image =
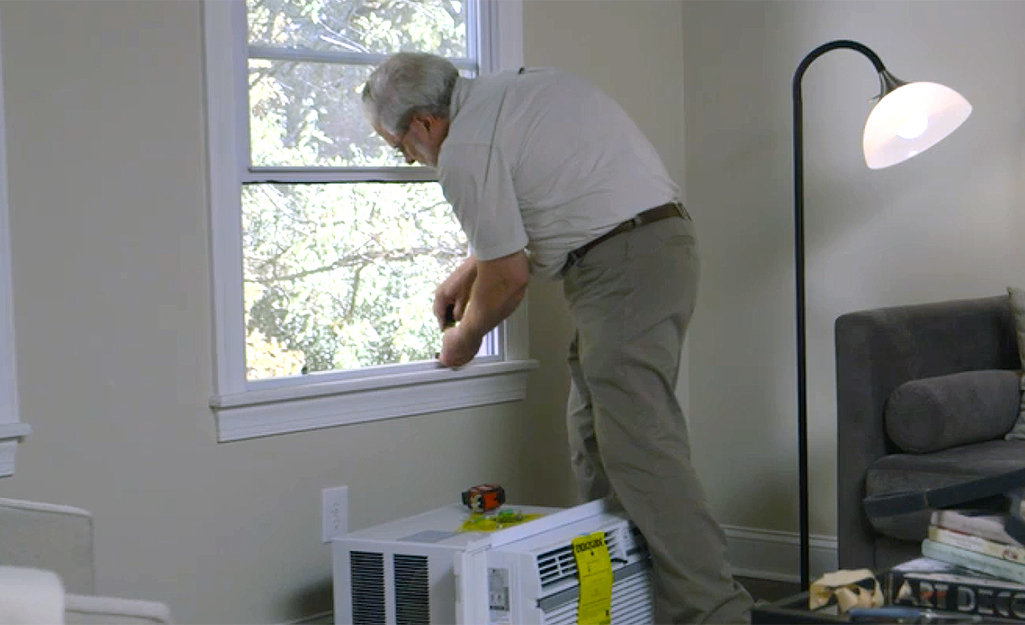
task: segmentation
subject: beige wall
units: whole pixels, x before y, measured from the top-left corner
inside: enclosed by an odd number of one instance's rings
[[[796,531],[796,456],[791,135],[791,79],[798,62],[815,46],[837,38],[856,39],[872,48],[894,74],[905,80],[929,80],[953,86],[974,104],[974,113],[962,129],[928,152],[901,165],[876,172],[866,169],[861,152],[861,132],[879,83],[870,61],[854,51],[838,50],[819,58],[804,76],[810,469],[813,535],[835,536],[835,377],[832,323],[843,312],[878,306],[1001,294],[1008,284],[1025,284],[1025,120],[1025,40],[1021,37],[1025,3],[976,1],[706,2],[684,2],[686,195],[696,219],[703,248],[704,274],[698,313],[692,326],[690,392],[695,461],[706,480],[711,501],[722,520],[740,526]]]
[[[99,592],[166,601],[181,623],[276,623],[330,610],[330,556],[320,539],[319,489],[344,483],[350,487],[351,527],[359,528],[454,501],[465,486],[486,480],[501,482],[518,502],[572,504],[562,422],[565,380],[562,353],[569,334],[557,287],[540,284],[531,297],[532,348],[545,367],[532,375],[527,402],[225,444],[216,444],[213,417],[206,404],[212,392],[210,270],[206,203],[200,3],[181,0],[0,2],[7,118],[14,291],[22,417],[35,431],[19,448],[17,475],[0,482],[0,495],[80,506],[95,514]],[[634,114],[675,171],[681,158],[679,109],[680,5],[673,3],[526,2],[527,61],[577,69],[610,90]],[[672,74],[665,82],[657,77],[657,67]],[[625,53],[607,42],[630,43]]]
[[[212,372],[200,13],[199,2],[166,0],[31,2],[0,0],[6,96],[15,310],[22,417],[35,431],[20,447],[17,476],[0,482],[0,495],[82,506],[96,515],[99,591],[167,601],[179,622],[275,623],[330,609],[330,553],[319,541],[319,490],[348,483],[354,528],[451,502],[466,485],[492,479],[505,485],[515,500],[561,505],[574,501],[561,418],[567,380],[562,356],[570,331],[558,284],[533,283],[530,295],[531,351],[542,363],[521,403],[217,445],[209,401]],[[809,356],[812,406],[814,534],[835,533],[832,321],[839,313],[867,306],[999,293],[1006,283],[1022,284],[1025,251],[1016,242],[1025,228],[1025,88],[1019,68],[1025,64],[1025,2],[757,2],[528,0],[524,5],[525,61],[574,70],[608,90],[635,118],[680,180],[701,237],[704,269],[699,305],[690,336],[689,398],[694,456],[716,514],[727,524],[795,532],[793,328],[790,169],[790,77],[803,54],[831,38],[852,37],[872,46],[899,77],[947,82],[971,99],[977,110],[964,129],[934,150],[898,168],[870,173],[861,163],[859,132],[877,83],[868,61],[844,50],[818,60],[805,79],[808,164]]]

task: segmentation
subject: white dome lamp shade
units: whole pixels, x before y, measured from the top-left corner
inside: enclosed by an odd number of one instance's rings
[[[879,101],[871,111],[866,122],[863,137],[863,150],[867,166],[872,169],[881,169],[901,162],[917,155],[938,143],[961,125],[969,116],[972,110],[971,104],[955,90],[940,84],[929,82],[904,83],[884,69],[880,74],[882,88]]]

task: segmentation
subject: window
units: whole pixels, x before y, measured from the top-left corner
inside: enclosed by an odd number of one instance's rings
[[[17,445],[22,438],[30,433],[29,425],[19,423],[17,393],[13,314],[11,302],[11,278],[9,220],[7,189],[6,146],[3,100],[0,92],[0,477],[6,477],[14,474]],[[2,85],[2,72],[0,72],[0,85]]]
[[[475,362],[458,370],[443,369],[433,360],[441,341],[431,310],[434,287],[468,254],[467,243],[441,193],[432,169],[406,165],[364,120],[359,92],[368,74],[389,55],[400,50],[429,52],[449,58],[465,76],[520,65],[521,32],[518,0],[211,0],[204,4],[217,377],[212,405],[217,414],[219,440],[224,441],[522,399],[528,371],[537,365],[526,359],[525,311],[520,310],[489,336]]]

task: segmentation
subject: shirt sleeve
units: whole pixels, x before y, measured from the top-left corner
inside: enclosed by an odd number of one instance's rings
[[[443,146],[443,151],[439,158],[439,179],[446,199],[452,205],[463,230],[471,243],[474,254],[481,260],[491,260],[509,255],[524,249],[528,242],[515,194],[510,166],[503,157],[499,148],[488,145],[461,144],[454,146]]]

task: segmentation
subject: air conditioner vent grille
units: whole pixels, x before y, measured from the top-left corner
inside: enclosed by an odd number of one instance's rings
[[[377,625],[386,621],[385,610],[384,556],[380,553],[354,551],[350,553],[350,568],[352,611],[352,625]]]
[[[537,555],[537,565],[542,589],[547,589],[567,579],[574,579],[578,573],[570,542],[555,549]],[[610,558],[614,559],[623,557],[620,545],[619,531],[614,531],[606,534],[605,539]]]
[[[394,570],[396,601],[396,625],[430,625],[430,598],[428,558],[423,556],[419,556],[396,554],[394,558]]]
[[[646,568],[614,583],[612,593],[610,608],[610,625],[649,625],[654,622],[654,607],[651,586],[651,570]],[[575,596],[573,599],[542,613],[542,625],[576,625],[578,621],[578,600]]]

